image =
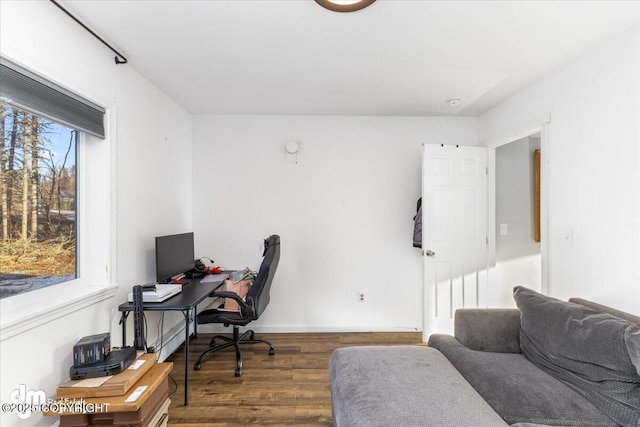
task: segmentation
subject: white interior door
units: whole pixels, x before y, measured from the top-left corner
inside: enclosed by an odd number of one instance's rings
[[[422,240],[424,273],[423,294],[423,338],[425,342],[431,333],[453,333],[453,313],[457,308],[486,306],[487,264],[487,149],[483,147],[467,147],[423,144],[422,223]]]

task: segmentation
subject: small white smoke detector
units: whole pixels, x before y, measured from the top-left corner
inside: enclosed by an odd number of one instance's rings
[[[286,142],[285,149],[288,153],[293,154],[297,153],[297,152],[299,149],[299,145],[297,141],[289,140],[291,141]]]
[[[460,104],[461,100],[460,98],[452,98],[447,101],[447,104],[452,107],[456,106]]]

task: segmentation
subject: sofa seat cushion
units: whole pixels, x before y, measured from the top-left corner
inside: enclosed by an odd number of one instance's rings
[[[334,427],[388,427],[392,426],[415,427],[468,426],[507,426],[503,421],[439,351],[425,346],[369,346],[340,348],[334,351],[329,362],[329,371]]]
[[[429,346],[437,349],[445,355],[462,375],[501,417],[509,424],[526,423],[559,426],[618,426],[613,421],[596,408],[593,404],[564,384],[538,368],[521,354],[487,352],[471,350],[449,335],[434,334],[429,339]]]

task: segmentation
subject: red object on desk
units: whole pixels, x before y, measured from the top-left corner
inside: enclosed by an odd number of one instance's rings
[[[221,270],[221,267],[205,267],[202,271],[205,275],[216,274],[220,274]]]

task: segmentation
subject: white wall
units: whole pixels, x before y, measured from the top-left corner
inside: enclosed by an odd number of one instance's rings
[[[0,340],[0,402],[9,402],[9,393],[21,384],[32,389],[42,389],[52,397],[58,383],[68,378],[68,370],[72,363],[72,346],[82,336],[111,330],[113,345],[120,345],[120,335],[118,304],[125,301],[131,285],[153,280],[155,275],[153,255],[154,236],[191,229],[191,177],[188,171],[191,164],[191,116],[133,70],[131,65],[115,65],[112,53],[52,4],[45,1],[32,2],[2,1],[0,5],[0,39],[2,55],[14,60],[106,107],[113,122],[107,128],[116,132],[97,144],[109,144],[115,152],[112,166],[114,193],[111,203],[114,217],[110,218],[109,209],[84,219],[94,224],[115,228],[115,258],[109,265],[118,272],[111,275],[112,284],[119,287],[114,297],[9,338]],[[49,424],[53,421],[34,414],[27,421],[19,421],[13,413],[2,413],[0,421],[1,426]],[[156,315],[147,314],[151,337],[155,335]],[[170,328],[183,318],[165,318],[165,329]],[[23,310],[27,313],[38,308],[25,303]],[[89,179],[99,179],[92,170],[88,170]],[[110,162],[109,156],[105,156],[103,162]]]
[[[640,27],[609,42],[502,103],[479,118],[479,139],[488,144],[540,122],[540,118],[551,115],[547,155],[549,188],[548,201],[548,220],[549,294],[562,298],[580,296],[638,314],[640,297],[640,270],[637,266],[640,257],[640,131]],[[572,234],[574,240],[563,238]],[[503,292],[510,293],[512,289],[506,288]]]
[[[195,116],[194,121],[194,226],[197,256],[207,256],[228,267],[259,267],[261,239],[273,233],[280,234],[282,255],[272,290],[271,303],[257,325],[258,329],[276,331],[385,331],[421,330],[421,310],[421,258],[419,249],[412,247],[413,216],[421,193],[421,144],[426,142],[467,145],[474,144],[477,138],[475,118],[252,116]],[[284,145],[288,139],[298,140],[300,145],[298,158],[285,154]],[[365,303],[357,303],[358,292],[365,293]]]

